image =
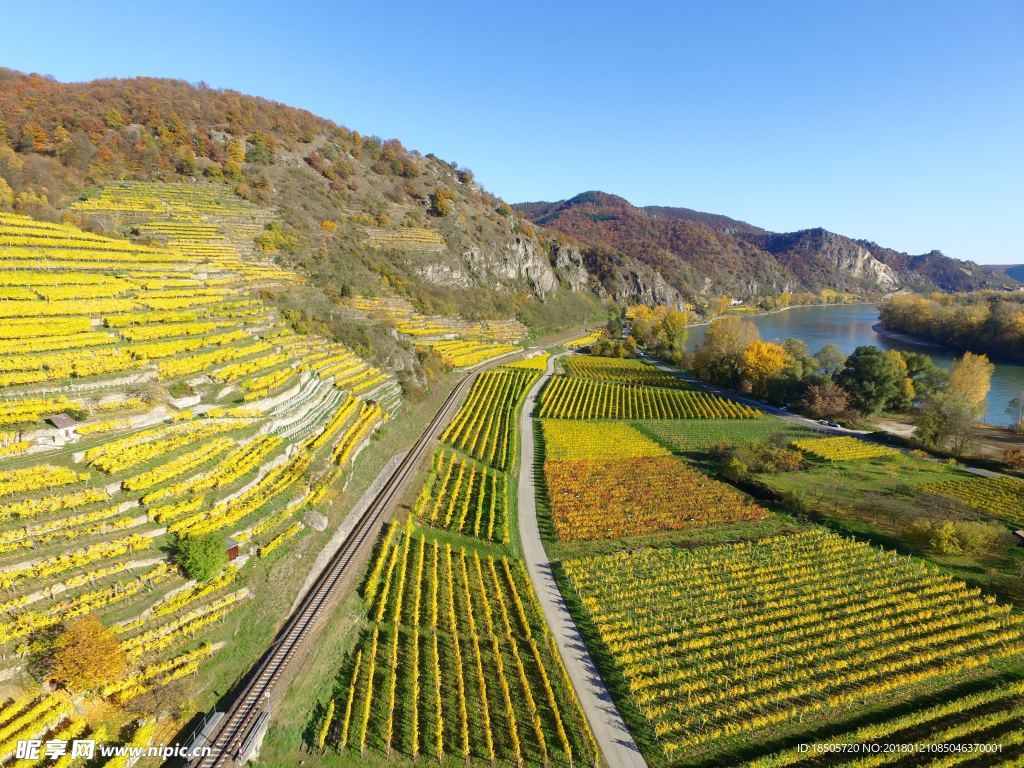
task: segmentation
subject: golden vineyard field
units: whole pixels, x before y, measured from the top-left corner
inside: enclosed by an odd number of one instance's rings
[[[93,731],[99,724],[75,719],[59,698],[43,694],[24,666],[28,657],[45,652],[55,630],[78,617],[94,616],[111,629],[128,663],[119,678],[74,693],[144,713],[153,706],[153,692],[180,696],[196,671],[224,652],[235,615],[258,595],[256,556],[267,557],[306,529],[302,518],[308,507],[321,508],[324,485],[349,470],[352,458],[399,401],[396,380],[336,342],[294,332],[253,288],[300,279],[255,255],[250,243],[266,219],[264,212],[217,189],[193,186],[116,184],[74,206],[79,213],[125,216],[159,243],[142,245],[12,214],[0,214],[0,532],[0,635],[6,676],[24,693],[5,709],[23,736]],[[181,541],[211,535],[222,549],[237,542],[238,558],[209,582],[191,582],[176,560]]]

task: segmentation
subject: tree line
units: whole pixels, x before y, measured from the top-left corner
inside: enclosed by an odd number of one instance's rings
[[[592,353],[625,357],[641,347],[665,360],[693,371],[701,379],[763,399],[772,404],[794,407],[818,419],[858,418],[885,412],[911,413],[917,439],[928,447],[946,449],[959,456],[968,445],[975,425],[982,417],[994,367],[986,355],[965,352],[948,371],[937,366],[928,354],[859,346],[849,356],[832,343],[813,353],[803,340],[764,341],[755,323],[733,315],[711,321],[701,344],[687,352],[689,314],[683,311],[643,307],[635,309],[630,323],[623,308],[613,308],[608,319],[609,338],[593,346]]]
[[[982,352],[996,359],[1019,361],[1024,360],[1024,293],[991,292],[990,291],[952,294],[903,294],[888,299],[880,308],[881,321],[886,328],[920,337],[962,351]]]

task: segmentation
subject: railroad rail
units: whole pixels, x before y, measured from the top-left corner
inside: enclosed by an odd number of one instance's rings
[[[491,361],[475,371],[466,374],[451,392],[431,421],[356,523],[349,535],[310,588],[268,649],[240,687],[237,694],[205,744],[211,748],[210,754],[193,760],[190,768],[216,768],[233,765],[245,758],[268,719],[271,693],[300,646],[309,636],[333,596],[338,583],[348,572],[353,561],[364,546],[372,543],[376,525],[398,496],[405,482],[415,471],[425,453],[429,451],[441,427],[448,422],[462,395],[466,392],[478,372],[498,362]]]

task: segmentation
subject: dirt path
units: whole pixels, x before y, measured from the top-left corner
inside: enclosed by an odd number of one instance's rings
[[[606,763],[614,768],[646,768],[646,763],[626,726],[605,685],[567,608],[553,576],[550,563],[543,547],[537,520],[535,489],[534,440],[531,416],[539,390],[553,371],[556,357],[551,357],[546,371],[528,393],[520,417],[521,449],[518,491],[518,519],[524,557],[530,578],[557,647]]]

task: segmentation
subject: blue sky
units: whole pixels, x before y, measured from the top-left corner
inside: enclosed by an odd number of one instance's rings
[[[399,138],[408,146],[471,167],[485,187],[509,201],[561,199],[591,188],[617,193],[637,204],[679,205],[730,215],[777,231],[819,226],[915,253],[934,249],[984,263],[1024,263],[1019,223],[1024,212],[1024,2],[825,2],[427,3],[207,3],[177,0],[171,3],[50,3],[43,12],[28,3],[4,3],[0,65],[70,80],[139,75],[169,76],[238,90],[299,106],[366,133]]]

